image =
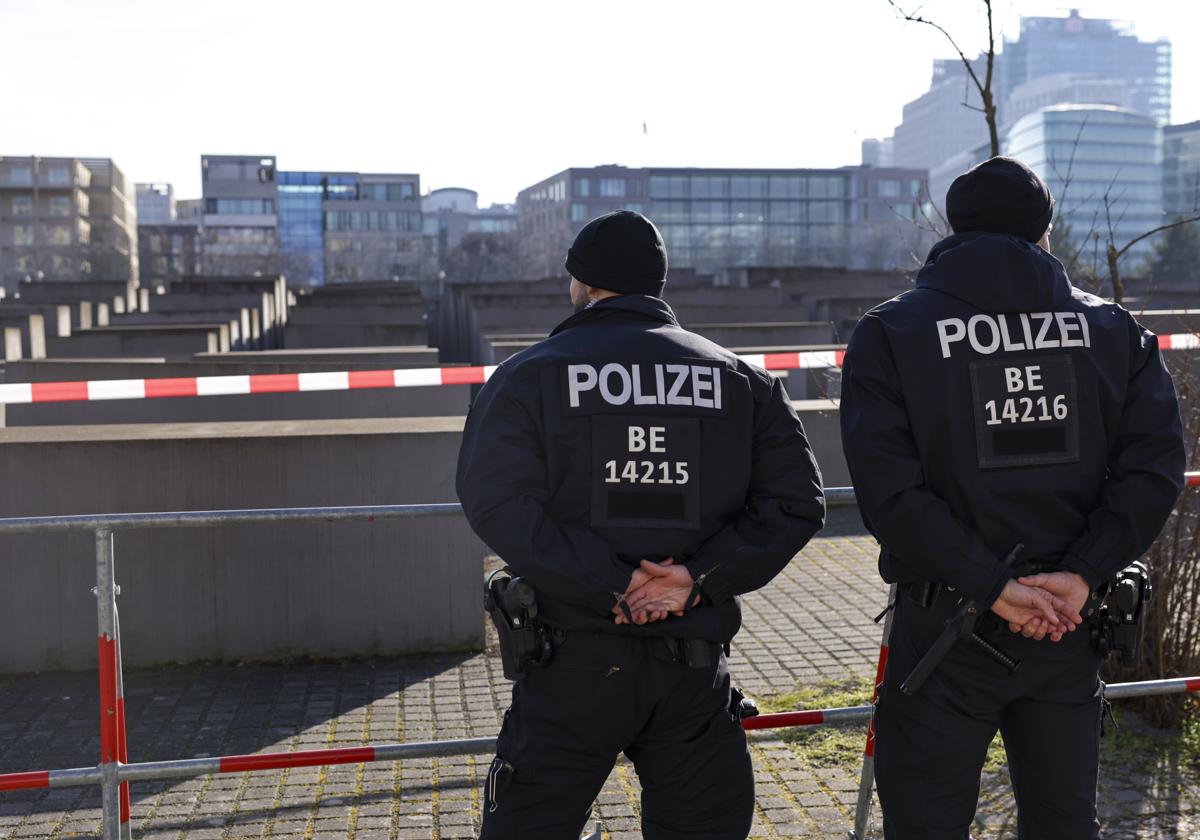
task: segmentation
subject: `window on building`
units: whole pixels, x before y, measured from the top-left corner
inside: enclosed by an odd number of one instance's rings
[[[21,254],[16,256],[14,263],[15,270],[21,272],[27,272],[33,270],[33,258],[31,254]]]
[[[589,178],[583,177],[575,180],[574,183],[574,192],[576,197],[581,197],[585,198],[591,196],[591,182]]]
[[[15,186],[32,186],[33,180],[32,167],[28,165],[15,165],[9,170],[8,184]]]
[[[71,181],[70,174],[66,166],[52,166],[47,168],[46,173],[47,182],[51,185],[60,186],[70,185]]]
[[[626,193],[626,183],[624,178],[602,178],[599,182],[599,193],[601,197],[625,197]]]
[[[71,201],[68,197],[62,196],[52,196],[49,201],[49,214],[52,216],[61,217],[70,215],[71,211]]]
[[[59,224],[47,227],[47,240],[50,245],[59,246],[71,245],[72,239],[71,230],[68,226]]]
[[[731,176],[730,181],[730,195],[734,198],[765,198],[768,193],[768,180],[766,176]]]
[[[897,180],[888,179],[884,180],[880,180],[876,182],[876,195],[880,197],[891,198],[899,197],[901,194],[901,182]]]
[[[13,227],[13,244],[16,246],[32,246],[34,243],[34,230],[32,226],[28,225],[17,225]]]
[[[587,205],[577,202],[571,204],[570,213],[570,217],[571,221],[586,221],[588,217]]]
[[[688,198],[688,176],[651,176],[649,184],[650,197],[655,199],[676,198]]]
[[[729,178],[725,176],[708,176],[692,175],[690,181],[690,197],[695,198],[723,198],[728,196],[729,190]]]
[[[205,212],[209,214],[224,215],[273,215],[275,211],[275,203],[273,199],[226,198],[207,198],[205,202]]]
[[[33,213],[33,205],[32,198],[28,196],[14,196],[12,199],[12,211],[14,216],[19,217],[30,217]]]

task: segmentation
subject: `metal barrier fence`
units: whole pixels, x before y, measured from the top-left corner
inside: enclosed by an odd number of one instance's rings
[[[121,530],[305,521],[362,521],[456,515],[462,512],[459,504],[439,504],[363,506],[51,516],[0,519],[0,534],[87,531],[95,535],[101,753],[99,766],[0,774],[0,792],[36,788],[94,785],[101,786],[103,836],[108,840],[131,838],[129,783],[134,781],[180,779],[212,774],[422,758],[486,754],[495,750],[495,737],[372,745],[359,747],[129,763],[126,742],[123,675],[122,671],[113,532]],[[744,721],[744,729],[755,730],[871,719],[873,705],[761,715]],[[1109,698],[1200,691],[1200,677],[1109,685]],[[825,495],[829,505],[854,504],[854,489],[826,488]],[[1200,473],[1187,473],[1188,486],[1200,486]],[[886,636],[876,681],[878,686],[886,659]],[[863,780],[869,807],[870,779],[865,771]],[[865,817],[853,836],[864,837]],[[867,756],[873,755],[872,734],[869,730]]]

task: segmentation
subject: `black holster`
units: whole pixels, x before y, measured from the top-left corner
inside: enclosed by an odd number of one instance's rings
[[[1114,652],[1119,655],[1122,665],[1136,665],[1141,650],[1146,618],[1153,589],[1146,565],[1139,560],[1123,570],[1108,584],[1103,603],[1089,619],[1091,640],[1102,657]]]
[[[519,577],[512,577],[507,568],[490,575],[486,580],[484,606],[497,631],[503,674],[506,679],[516,681],[525,677],[530,667],[548,665],[553,656],[553,646],[549,628],[536,619],[538,613],[536,593],[531,584]]]

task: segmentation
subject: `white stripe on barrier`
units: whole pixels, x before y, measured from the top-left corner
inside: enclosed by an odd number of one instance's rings
[[[32,402],[32,385],[29,383],[12,383],[8,384],[0,384],[0,403],[7,404],[20,404]]]
[[[437,385],[442,385],[442,368],[428,368],[426,369],[397,369],[393,371],[394,387],[413,387]]]
[[[490,366],[484,366],[483,369],[485,381],[490,378],[499,367],[495,365]]]
[[[145,397],[145,379],[127,379],[125,380],[111,380],[89,381],[87,385],[87,400],[133,399]]]
[[[822,351],[803,351],[799,352],[799,368],[824,368],[837,366],[836,355],[836,351],[832,350]]]
[[[298,374],[298,389],[303,392],[310,391],[349,390],[349,373],[344,371],[334,372],[314,372]]]
[[[765,367],[765,354],[743,354],[738,356],[739,359],[748,364],[761,368]]]
[[[1190,334],[1173,334],[1168,336],[1168,349],[1195,349],[1200,348],[1200,335],[1188,333]]]
[[[251,392],[249,375],[232,375],[230,376],[218,376],[196,377],[197,389],[197,396],[247,394]]]

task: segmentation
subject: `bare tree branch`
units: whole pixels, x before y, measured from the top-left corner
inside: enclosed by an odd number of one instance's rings
[[[988,29],[988,48],[986,56],[986,66],[985,79],[981,82],[971,62],[948,31],[935,21],[926,18],[919,13],[922,6],[911,12],[906,12],[893,0],[886,0],[894,11],[906,21],[929,26],[942,34],[958,54],[971,80],[980,94],[983,112],[988,126],[991,152],[992,157],[999,154],[999,141],[992,87],[994,72],[995,48],[992,0],[983,0],[987,15]]]
[[[1118,257],[1122,256],[1133,246],[1139,242],[1155,234],[1177,227],[1196,222],[1200,222],[1200,214],[1186,219],[1179,219],[1173,222],[1159,226],[1139,235],[1133,239],[1117,252]]]

